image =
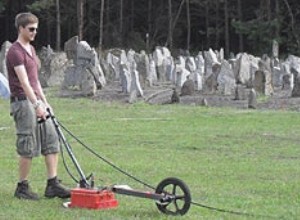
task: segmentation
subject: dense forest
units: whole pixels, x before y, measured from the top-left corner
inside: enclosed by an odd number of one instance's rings
[[[1,27],[0,38],[0,44],[7,40],[14,41],[17,35],[14,25],[14,19],[17,12],[31,11],[39,17],[40,21],[37,39],[34,43],[37,48],[48,45],[57,50],[63,49],[64,42],[77,34],[81,40],[87,41],[90,45],[99,49],[107,49],[115,47],[120,47],[126,49],[131,48],[137,51],[144,49],[149,52],[157,45],[166,46],[173,52],[183,50],[192,53],[211,48],[216,49],[224,48],[227,58],[231,53],[246,52],[256,55],[270,54],[273,40],[279,43],[281,57],[289,54],[300,55],[300,7],[299,0],[75,0],[0,0],[0,23]]]

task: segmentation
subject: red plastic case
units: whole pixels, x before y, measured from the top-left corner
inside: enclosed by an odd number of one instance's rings
[[[82,188],[76,188],[71,190],[71,202],[69,206],[70,207],[86,208],[91,209],[107,209],[114,208],[118,206],[118,202],[115,198],[115,196],[113,192],[108,190],[86,189]]]

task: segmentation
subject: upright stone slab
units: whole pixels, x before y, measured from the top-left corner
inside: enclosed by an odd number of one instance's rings
[[[123,63],[121,63],[120,70],[120,76],[122,92],[126,94],[129,94],[130,93],[131,83],[131,74],[129,70],[128,69],[127,65]]]
[[[64,90],[69,90],[70,88],[79,90],[79,85],[78,81],[81,80],[81,76],[79,79],[79,75],[76,74],[76,67],[75,65],[71,65],[70,67],[69,65],[65,71],[64,76],[64,80],[61,87],[63,91]]]
[[[176,67],[176,78],[177,80],[176,85],[180,87],[182,87],[184,83],[187,79],[187,78],[190,74],[190,72],[183,67],[177,64]]]
[[[153,53],[153,58],[156,65],[157,66],[161,66],[163,62],[163,55],[162,51],[160,47],[156,47]]]
[[[64,46],[64,50],[66,54],[68,59],[74,61],[74,63],[76,63],[76,59],[77,53],[76,55],[77,49],[77,45],[79,42],[78,36],[75,36],[69,39],[69,40],[65,42]]]
[[[299,74],[300,76],[300,57],[295,56],[293,55],[289,55],[288,59],[287,59],[290,64],[290,70],[293,75],[294,75],[294,79],[296,79],[296,76],[297,78]]]
[[[92,96],[96,93],[96,84],[92,74],[87,70],[87,67],[91,64],[92,60],[93,52],[91,48],[87,42],[85,41],[80,41],[77,46],[77,53],[75,65],[76,65],[76,70],[75,72],[79,79],[80,79],[79,84],[83,95]]]
[[[278,58],[279,56],[279,46],[278,41],[274,40],[273,39],[272,48],[272,57],[274,58]]]
[[[278,88],[282,86],[282,77],[284,73],[281,63],[278,58],[273,58],[272,61],[272,82],[274,87],[278,87]]]
[[[204,54],[204,60],[205,62],[204,67],[205,69],[204,74],[205,78],[209,77],[212,73],[213,58],[212,57],[208,51],[205,51]]]
[[[186,61],[184,57],[183,56],[179,56],[176,62],[176,65],[181,67],[182,69],[185,68],[186,64]]]
[[[194,57],[189,56],[186,60],[186,64],[185,68],[190,72],[192,73],[196,71],[197,68]]]
[[[291,67],[291,64],[289,60],[285,60],[285,61],[281,63],[281,67],[283,71],[283,74],[291,74],[291,69],[290,71]]]
[[[291,94],[292,97],[300,97],[300,78],[298,77],[296,77],[294,82],[294,86]]]
[[[227,61],[230,63],[231,68],[233,71],[236,81],[237,81],[239,70],[239,63],[238,58],[232,58]]]
[[[294,57],[292,66],[291,71],[293,73],[294,79],[294,86],[292,90],[291,96],[294,97],[300,97],[300,72],[298,72],[300,68],[299,69],[300,63],[300,59],[298,57]]]
[[[50,69],[51,73],[47,83],[49,87],[57,86],[61,86],[62,83],[64,78],[64,73],[67,68],[70,64],[70,60],[69,62],[68,60],[65,53],[63,52],[56,52],[50,62]]]
[[[203,72],[201,70],[197,69],[194,74],[194,79],[193,79],[195,83],[195,90],[200,91],[203,89]]]
[[[120,62],[121,62],[120,58],[113,54],[109,52],[106,59],[109,67],[109,74],[107,76],[108,79],[113,80],[119,80],[120,76]],[[123,63],[127,63],[127,59],[126,57],[126,62],[122,61]]]
[[[204,75],[205,67],[204,69],[205,63],[205,61],[201,53],[200,53],[196,56],[195,61],[196,65],[196,69],[200,71],[199,72],[202,76]]]
[[[172,105],[174,103],[180,103],[180,98],[178,93],[176,89],[177,88],[173,88],[173,92],[171,97],[171,101]]]
[[[167,80],[167,64],[168,66],[167,61],[165,57],[162,62],[162,65],[161,66],[157,66],[158,80],[161,82],[166,82]]]
[[[7,78],[8,76],[6,64],[6,55],[9,49],[12,44],[8,41],[6,41],[2,44],[1,48],[0,57],[0,72]]]
[[[217,79],[220,71],[221,65],[217,63],[215,63],[212,68],[212,74],[205,79],[204,86],[204,91],[208,93],[216,93],[218,89],[218,81]]]
[[[281,68],[282,67],[276,66],[274,67],[273,68],[273,75],[272,80],[273,78],[273,83],[274,87],[282,87],[282,80],[283,72]]]
[[[200,53],[196,56],[195,61],[196,66],[196,70],[194,74],[195,89],[198,91],[201,91],[203,88],[203,80],[205,69],[204,67],[205,63],[202,53],[203,52],[198,52]]]
[[[102,56],[99,55],[99,59],[100,65],[101,66],[104,73],[104,75],[106,79],[107,82],[112,80],[110,79],[112,78],[109,78],[110,73],[109,66],[107,62],[106,57]]]
[[[217,54],[210,48],[209,50],[209,54],[212,60],[212,64],[220,64],[220,62],[219,62]]]
[[[68,60],[65,52],[54,52],[50,46],[49,44],[47,47],[43,47],[38,55],[41,61],[41,67],[39,71],[39,78],[42,86],[45,87],[61,86],[62,83],[64,79],[64,74],[68,66],[72,65],[72,61]]]
[[[195,82],[196,76],[195,76],[197,68],[195,61],[195,58],[191,56],[188,56],[186,59],[186,63],[185,67],[190,73],[189,79],[193,80],[195,84]]]
[[[269,56],[268,58],[268,54],[267,56],[266,54],[262,56],[262,58],[258,63],[259,68],[262,70],[268,70],[266,71],[271,72],[271,60]]]
[[[236,86],[234,74],[231,68],[230,69],[230,64],[225,60],[223,60],[220,71],[217,77],[218,91],[220,93],[224,95],[231,95],[235,93],[235,86]]]
[[[183,96],[192,95],[195,93],[195,88],[194,83],[192,79],[187,78],[187,79],[184,83],[181,89],[181,94],[179,95]]]
[[[281,63],[281,68],[283,73],[282,74],[282,90],[290,90],[290,92],[293,88],[294,80],[294,75],[291,73],[290,66],[291,65],[289,60],[288,59]]]
[[[185,65],[185,58],[182,56],[180,56],[176,59],[175,64],[175,73],[172,80],[173,83],[178,86],[181,87],[186,79],[186,77],[184,73],[182,76],[182,72],[188,73],[183,70],[187,70],[185,68],[186,63]]]
[[[131,70],[131,80],[130,93],[135,92],[138,97],[142,97],[144,96],[142,88],[140,84],[139,78],[139,74],[137,70],[136,69],[136,65],[134,62]]]
[[[248,95],[248,93],[245,85],[237,84],[235,90],[235,100],[247,100],[248,98],[249,93]]]
[[[260,94],[264,95],[265,93],[265,83],[266,81],[264,71],[260,70],[259,70],[255,72],[254,87],[255,91],[259,94]]]
[[[163,47],[161,48],[162,52],[162,53],[165,58],[170,57],[171,57],[171,53],[169,49],[167,47]]]
[[[105,77],[99,62],[97,53],[94,49],[90,47],[88,43],[84,41],[80,41],[77,45],[75,54],[77,56],[73,58],[74,62],[74,65],[68,67],[66,71],[64,81],[62,87],[65,90],[69,90],[69,92],[72,96],[72,92],[77,95],[86,96],[91,96],[95,95],[97,89],[101,89],[106,83]],[[74,90],[74,86],[78,90],[76,91]]]
[[[141,84],[144,86],[148,75],[149,75],[149,60],[148,55],[144,52],[146,51],[141,51],[141,53],[140,54],[136,53],[135,56],[135,61],[137,66],[137,70],[139,74]]]
[[[250,78],[247,84],[245,84],[249,87],[253,87],[253,81],[255,77],[255,72],[259,70],[259,62],[261,62],[261,59],[258,57],[254,57],[256,56],[249,55],[250,65]]]
[[[254,88],[252,88],[249,93],[248,104],[248,108],[252,109],[256,109],[257,107],[257,97],[256,92]]]
[[[80,66],[76,68],[76,70],[77,74],[81,74],[81,84],[80,82],[81,95],[86,96],[94,96],[96,92],[97,88],[97,86],[93,76],[88,69],[83,67],[84,66]]]
[[[136,66],[135,56],[136,52],[134,50],[130,49],[127,53],[127,64],[129,69],[131,70],[133,68],[137,68],[133,66]]]
[[[128,63],[127,55],[126,54],[125,50],[122,50],[120,56],[120,61],[124,64]]]
[[[173,81],[175,73],[176,73],[175,70],[175,66],[173,57],[170,56],[170,57],[165,58],[166,72],[166,80],[169,81]]]
[[[48,47],[43,47],[38,55],[41,61],[41,67],[39,71],[39,79],[42,87],[48,87],[48,79],[49,79],[51,74],[50,63],[52,58],[54,54],[53,50],[50,48],[50,44]]]
[[[221,48],[219,51],[218,56],[217,57],[219,62],[222,63],[224,59],[225,55],[224,57],[224,48]]]
[[[105,79],[104,74],[100,65],[96,51],[92,48],[90,46],[86,41],[80,41],[77,46],[77,59],[75,65],[80,66],[82,66],[87,69],[87,73],[91,74],[98,89],[99,89],[103,88],[106,84],[106,80]],[[90,86],[86,86],[86,88],[90,88]]]
[[[157,77],[156,66],[154,61],[153,58],[150,58],[149,67],[149,74],[147,78],[148,82],[149,82],[149,86],[151,87],[155,84],[157,83]]]
[[[95,50],[93,49],[92,48],[93,56],[92,54],[92,59],[90,65],[87,66],[87,68],[92,75],[93,75],[97,88],[97,89],[101,89],[107,84],[104,72],[100,64],[100,62],[98,58],[98,56]]]
[[[243,53],[239,59],[238,61],[239,69],[237,76],[237,82],[246,85],[248,83],[251,78],[250,69],[250,60],[248,54],[244,53]]]
[[[284,74],[282,78],[283,81],[282,90],[292,90],[294,86],[294,75],[292,74]]]
[[[265,91],[264,91],[266,96],[270,96],[274,94],[274,90],[272,82],[272,73],[270,71],[266,70],[264,72],[266,81],[265,84]]]
[[[191,73],[185,68],[185,60],[181,55],[178,60],[177,59],[175,67],[176,75],[176,83],[175,83],[178,87],[182,87],[184,83],[187,79],[188,75],[189,77]]]
[[[150,75],[150,59],[148,54],[146,54],[145,50],[144,53],[144,59],[143,59],[145,63],[145,67],[146,71],[145,76],[145,86],[149,85],[148,86],[150,85],[147,83],[149,75]]]
[[[264,56],[262,60],[260,60],[259,64],[259,68],[262,72],[263,70],[264,78],[264,93],[262,94],[269,96],[274,94],[274,91],[272,81],[271,65],[271,61],[269,57],[265,56]]]
[[[163,59],[163,54],[161,49],[162,48],[157,46],[153,52],[152,56],[155,63],[157,74],[158,80],[160,77],[160,71],[159,73],[158,68],[160,68],[161,65],[162,67]]]

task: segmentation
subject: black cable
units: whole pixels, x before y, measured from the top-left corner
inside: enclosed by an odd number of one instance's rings
[[[112,167],[123,174],[149,188],[156,190],[156,187],[154,187],[144,181],[141,180],[129,173],[125,171],[102,156],[97,153],[85,144],[80,140],[70,131],[62,124],[58,121],[57,122],[60,127],[64,130],[71,136],[81,145],[91,153]],[[254,217],[266,218],[270,218],[275,219],[275,217],[263,215],[255,214],[248,213],[235,211],[226,209],[218,208],[202,204],[192,201],[191,202],[192,205],[200,207],[219,212],[222,212],[237,215],[246,216],[256,218]]]
[[[97,153],[85,144],[80,140],[71,132],[64,126],[59,122],[58,121],[59,126],[63,129],[70,135],[79,143],[86,149],[97,157],[103,161],[108,164],[115,169],[120,172],[132,179],[140,183],[145,186],[154,190],[157,189],[144,181],[141,180],[129,173],[122,169],[105,158]]]
[[[61,138],[59,138],[60,142],[61,155],[62,155],[63,164],[66,170],[69,175],[73,180],[75,182],[78,184],[79,184],[79,180],[77,180],[71,172],[66,162],[63,150],[63,147],[61,147]]]
[[[204,208],[215,211],[220,212],[228,213],[231,214],[244,216],[253,217],[258,218],[256,217],[265,218],[269,218],[274,219],[277,217],[271,216],[263,215],[247,213],[245,212],[240,212],[226,209],[218,208],[210,206],[205,205],[195,202],[191,201],[193,202],[190,203],[196,206]]]

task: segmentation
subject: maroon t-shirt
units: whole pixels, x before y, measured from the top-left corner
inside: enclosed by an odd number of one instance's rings
[[[34,48],[31,45],[32,55],[32,56],[22,47],[20,43],[16,41],[12,45],[9,49],[8,54],[7,52],[6,62],[8,74],[8,78],[10,90],[12,97],[25,95],[25,93],[23,89],[16,73],[14,69],[14,67],[21,65],[24,65],[25,69],[26,69],[29,81],[30,84],[33,89],[33,90],[37,95],[38,87],[38,63],[38,59]]]

